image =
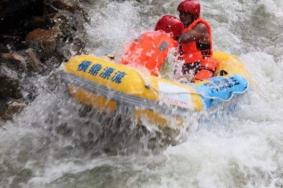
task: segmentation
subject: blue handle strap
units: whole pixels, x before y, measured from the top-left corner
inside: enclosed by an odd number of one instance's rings
[[[229,101],[235,95],[237,95],[242,94],[246,92],[248,88],[248,82],[245,78],[240,75],[232,75],[234,76],[224,77],[214,77],[209,80],[209,82],[203,84],[195,87],[196,90],[202,97],[203,102],[206,109],[208,109],[215,105],[215,104],[220,103],[224,101]]]

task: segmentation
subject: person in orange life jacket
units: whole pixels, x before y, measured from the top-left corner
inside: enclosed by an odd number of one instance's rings
[[[209,23],[200,17],[200,4],[198,0],[183,0],[179,5],[177,9],[179,12],[179,16],[182,23],[184,24],[185,28],[179,38],[180,52],[180,56],[184,61],[184,65],[182,71],[184,75],[189,74],[193,74],[193,80],[204,80],[213,77],[215,72],[218,65],[217,61],[212,58],[212,32]]]
[[[184,27],[181,21],[177,18],[169,15],[165,15],[158,21],[155,27],[155,31],[150,31],[143,33],[140,37],[129,44],[121,58],[121,64],[132,65],[146,68],[153,75],[158,76],[161,68],[166,61],[170,49],[177,48],[178,44],[177,40],[183,31]]]

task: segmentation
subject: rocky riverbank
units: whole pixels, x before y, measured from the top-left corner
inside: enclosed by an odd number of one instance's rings
[[[84,25],[89,20],[86,11],[82,8],[88,1],[68,0],[27,0],[23,1],[7,0],[0,0],[0,122],[12,119],[14,115],[19,112],[37,96],[36,90],[31,89],[23,96],[23,85],[29,84],[28,88],[37,88],[31,83],[25,83],[28,78],[39,75],[46,75],[55,68],[71,56],[77,54],[83,53],[86,43]]]

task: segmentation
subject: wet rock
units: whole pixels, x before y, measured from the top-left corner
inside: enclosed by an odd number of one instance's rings
[[[26,106],[25,102],[24,102],[21,100],[11,100],[13,101],[9,101],[6,105],[6,109],[5,110],[0,117],[5,120],[8,120],[13,118],[14,114],[21,112]]]
[[[52,25],[52,20],[51,22],[50,18],[46,15],[42,16],[34,16],[30,21],[31,24],[33,28],[46,28],[51,25]]]
[[[26,39],[26,40],[29,44],[33,46],[40,47],[44,52],[45,53],[49,54],[55,51],[57,43],[57,41],[59,37],[59,31],[57,28],[45,29],[37,28],[39,29],[36,29],[27,34]]]
[[[30,48],[26,50],[26,52],[30,58],[30,62],[29,60],[32,70],[36,72],[42,72],[45,68],[46,70],[46,66],[42,64],[42,63],[37,56],[34,50]]]
[[[22,98],[21,85],[21,74],[26,71],[25,63],[25,59],[24,56],[16,52],[11,52],[7,53],[4,53],[0,54],[0,110],[0,119],[5,120],[11,119],[15,113],[16,113],[22,110],[25,105],[24,104]]]
[[[25,63],[25,61],[24,57],[19,54],[15,52],[11,52],[7,53],[4,53],[0,54],[0,56],[2,59],[16,61],[23,64]]]
[[[80,13],[76,14],[73,14],[69,12],[61,12],[57,14],[55,18],[56,24],[63,35],[61,36],[61,40],[59,44],[60,48],[58,48],[58,53],[62,55],[66,59],[70,58],[71,56],[76,55],[82,53],[84,48],[85,48],[85,44],[86,38],[85,40],[84,24],[87,20],[85,19],[84,15]]]
[[[39,16],[43,14],[43,12],[44,0],[26,0],[22,1],[14,0],[0,0],[0,32],[1,34],[5,33],[7,34],[8,33],[14,35],[23,35],[28,28],[25,28],[28,26],[27,22],[34,16]]]
[[[17,98],[21,98],[20,86],[19,79],[17,72],[9,68],[5,65],[1,64],[0,67],[0,81],[1,85],[0,90],[0,98],[5,99],[14,98],[19,99]]]
[[[82,53],[82,52],[85,47],[85,39],[84,24],[86,20],[83,14],[79,13],[74,14],[70,12],[66,11],[61,11],[52,16],[52,19],[54,24],[51,28],[47,29],[38,28],[32,31],[27,34],[26,39],[27,43],[33,48],[42,50],[43,53],[39,52],[39,58],[47,62],[49,58],[53,57],[57,57],[61,62],[71,57],[70,56]]]
[[[4,100],[0,98],[0,117],[2,117],[5,113],[8,107],[6,100]]]
[[[86,2],[86,0],[26,0],[22,1],[14,0],[0,0],[0,84],[0,115],[6,119],[11,119],[14,113],[20,112],[27,102],[31,102],[36,96],[36,84],[29,78],[39,74],[47,74],[55,68],[59,66],[62,62],[74,55],[84,53],[84,50],[86,41],[84,25],[88,20],[86,12],[80,6],[81,2]],[[10,102],[15,100],[20,103]]]
[[[15,101],[10,101],[8,104],[8,113],[13,114],[17,113],[23,110],[24,107],[26,107],[26,103],[24,101],[20,100],[13,100]]]
[[[79,9],[79,7],[76,1],[72,0],[54,0],[52,4],[53,4],[53,6],[59,9],[62,9],[67,10],[71,12],[75,12],[75,10]]]
[[[26,103],[22,100],[11,100],[7,102],[7,101],[2,100],[2,102],[0,99],[0,119],[5,120],[9,120],[13,118],[14,114],[21,112],[26,106]]]

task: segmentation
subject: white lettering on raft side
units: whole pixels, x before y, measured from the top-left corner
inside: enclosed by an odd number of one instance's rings
[[[177,85],[170,83],[160,81],[159,84],[160,102],[161,102],[167,105],[171,106],[171,105],[192,110],[194,109],[194,105],[193,103],[191,94],[189,90]]]

